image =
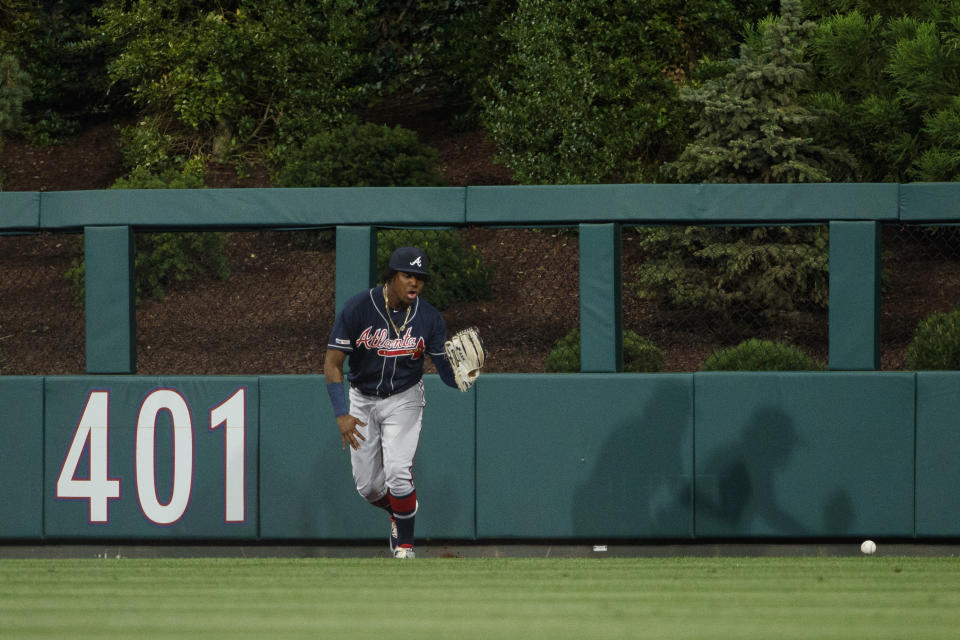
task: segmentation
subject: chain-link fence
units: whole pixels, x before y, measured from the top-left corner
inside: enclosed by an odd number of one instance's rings
[[[489,350],[486,369],[490,372],[535,373],[547,370],[547,359],[555,343],[580,327],[580,262],[576,228],[559,227],[498,229],[474,227],[459,232],[465,248],[479,254],[490,275],[490,294],[488,298],[451,306],[443,312],[449,329],[453,331],[471,325],[478,327]]]
[[[881,367],[885,370],[944,368],[960,369],[960,363],[952,352],[960,352],[960,339],[957,315],[942,317],[956,311],[960,302],[960,226],[885,224],[882,229]],[[940,361],[936,358],[938,350],[946,360]]]
[[[701,370],[707,364],[724,368],[815,368],[826,366],[828,333],[829,236],[828,225],[731,227],[674,225],[670,226],[624,228],[622,245],[623,329],[649,340],[665,354],[665,371],[687,372]]]
[[[697,371],[713,353],[753,340],[752,352],[735,354],[745,367],[826,368],[827,359],[827,326],[829,242],[828,226],[696,227],[679,225],[655,227],[625,227],[622,236],[622,319],[625,371]],[[464,251],[476,251],[490,271],[492,287],[489,299],[455,303],[443,310],[451,331],[471,324],[480,327],[491,353],[487,370],[505,372],[579,371],[579,252],[577,227],[551,228],[473,228],[459,231]],[[663,353],[660,360],[648,357],[651,349]]]
[[[82,236],[75,234],[57,234],[43,233],[31,235],[0,235],[0,375],[36,375],[83,374],[85,367],[85,329],[83,304],[77,299],[78,292],[67,275],[83,254]]]
[[[794,346],[823,366],[827,363],[828,225],[799,226],[709,227],[666,225],[622,228],[622,318],[626,361],[633,336],[648,340],[664,354],[663,371],[698,371],[712,355],[753,339]],[[326,341],[334,319],[336,250],[332,230],[218,232],[230,277],[201,272],[166,286],[162,298],[143,293],[137,304],[137,361],[139,374],[303,374],[321,372]],[[578,370],[580,303],[578,228],[469,228],[436,232],[449,236],[441,243],[435,235],[426,239],[435,270],[459,273],[453,286],[470,294],[450,299],[446,292],[426,290],[424,297],[440,308],[451,331],[477,325],[490,351],[486,371],[521,373]],[[0,375],[84,374],[84,311],[75,279],[68,277],[83,256],[82,234],[0,235]],[[909,370],[908,348],[924,319],[956,310],[960,295],[960,226],[883,225],[882,369]],[[379,229],[380,251],[389,251],[392,242],[413,242],[412,230]]]
[[[196,374],[201,375],[309,374],[321,372],[326,341],[333,323],[335,299],[335,254],[332,231],[259,231],[194,234],[209,238],[195,238],[197,247],[219,247],[225,260],[225,272],[209,265],[185,280],[165,285],[162,297],[147,295],[143,290],[137,305],[137,361],[140,374]],[[138,247],[150,243],[150,234],[138,234]],[[138,271],[138,282],[144,274]]]

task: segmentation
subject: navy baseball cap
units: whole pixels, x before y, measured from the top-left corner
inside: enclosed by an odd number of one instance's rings
[[[390,259],[389,266],[393,271],[429,276],[427,254],[422,250],[416,247],[400,247],[394,251]]]

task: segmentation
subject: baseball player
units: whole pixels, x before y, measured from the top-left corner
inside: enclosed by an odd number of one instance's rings
[[[426,403],[422,379],[424,356],[429,355],[444,383],[452,387],[464,389],[445,354],[446,326],[441,313],[419,296],[429,275],[427,254],[417,247],[401,247],[394,252],[381,278],[382,284],[349,298],[337,316],[328,342],[324,366],[324,376],[344,447],[350,446],[352,472],[358,492],[371,504],[387,511],[390,517],[390,548],[395,558],[414,558],[414,523],[418,505],[412,470],[421,430],[422,412]],[[349,356],[349,411],[344,384],[343,364]]]

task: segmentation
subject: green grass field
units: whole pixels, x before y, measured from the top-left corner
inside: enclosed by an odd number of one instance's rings
[[[792,638],[883,639],[960,638],[960,558],[873,557],[805,558],[419,559],[407,562],[382,559],[196,559],[0,560],[0,638],[243,638],[376,638],[382,640],[439,638],[495,640],[501,638],[716,638],[781,640]]]

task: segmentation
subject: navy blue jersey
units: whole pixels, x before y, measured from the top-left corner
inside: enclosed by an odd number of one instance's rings
[[[439,369],[447,369],[444,353],[444,343],[446,339],[446,324],[440,313],[431,305],[418,297],[411,306],[408,319],[406,309],[392,310],[385,305],[382,287],[376,287],[351,297],[336,318],[327,347],[348,353],[349,370],[347,380],[363,394],[385,397],[411,387],[422,379],[424,354],[429,354]],[[398,336],[394,326],[403,327],[405,318],[407,323]],[[387,319],[391,313],[393,324]]]

